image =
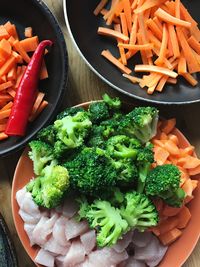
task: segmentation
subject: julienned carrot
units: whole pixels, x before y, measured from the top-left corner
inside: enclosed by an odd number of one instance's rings
[[[124,12],[126,16],[128,31],[129,29],[129,33],[131,33],[132,25],[132,17],[131,12],[132,14],[130,2],[129,0],[122,0],[124,9]]]
[[[155,13],[156,16],[162,20],[170,24],[177,25],[175,26],[180,26],[184,27],[189,28],[191,27],[191,23],[177,18],[172,16],[168,13],[162,9],[160,7]]]
[[[132,76],[127,74],[123,74],[124,77],[128,79],[133,83],[140,83],[141,81],[141,79],[137,77]]]
[[[164,61],[164,60],[166,57],[166,52],[168,41],[168,33],[167,28],[165,23],[163,26],[163,27],[162,43],[161,44],[159,56],[155,62],[156,65],[161,66],[163,65]]]
[[[200,44],[196,39],[194,36],[190,36],[190,37],[187,41],[191,48],[193,48],[199,55],[200,53]]]
[[[142,49],[140,52],[143,64],[148,64],[148,59],[146,54],[144,50],[143,52]],[[137,34],[137,40],[139,45],[142,45],[143,44],[142,35],[140,32],[138,33]]]
[[[48,102],[45,100],[42,101],[42,102],[35,113],[33,114],[29,120],[32,122],[33,121],[37,118],[37,115],[38,117],[40,113],[48,106]]]
[[[36,49],[39,43],[39,41],[38,36],[32,36],[34,37],[27,38],[23,40],[20,41],[20,44],[26,52],[34,52]]]
[[[2,91],[12,86],[13,86],[13,82],[11,81],[7,81],[9,82],[1,83],[0,86],[0,91]]]
[[[172,46],[173,54],[175,58],[179,58],[180,56],[180,51],[177,37],[176,32],[173,25],[169,24],[168,27],[169,34]]]
[[[135,72],[154,72],[166,75],[173,78],[175,78],[179,75],[177,73],[166,68],[162,67],[155,66],[145,65],[136,65],[135,68]]]
[[[0,69],[0,75],[1,77],[6,74],[12,69],[16,62],[16,61],[15,57],[11,56],[4,64]]]
[[[179,222],[178,223],[177,228],[182,229],[186,227],[189,222],[191,218],[191,214],[189,210],[185,205],[181,210],[179,214],[178,213],[178,218]]]
[[[173,242],[178,238],[181,236],[182,232],[183,231],[178,230],[180,229],[175,228],[171,230],[170,231],[159,236],[160,241],[164,244],[162,245],[169,245]]]
[[[4,132],[1,132],[0,135],[0,140],[4,140],[8,138],[8,134],[7,136]]]
[[[126,14],[122,12],[121,14],[120,12],[120,16],[121,28],[120,33],[123,32],[121,33],[128,37],[128,32],[127,21],[125,15]],[[127,41],[125,41],[123,42],[128,43],[128,39]],[[118,40],[119,42],[119,37]]]
[[[6,110],[0,111],[0,119],[8,118],[10,114],[11,110],[12,109],[8,109]]]
[[[122,47],[126,49],[133,50],[141,50],[145,51],[153,48],[154,45],[151,43],[149,43],[141,45],[137,45],[127,44],[120,43],[119,42],[118,47]]]
[[[146,10],[156,6],[160,5],[168,0],[147,0],[149,1],[145,1],[143,5],[140,7],[134,10],[134,13],[138,14],[139,13],[144,12]]]
[[[30,117],[33,116],[38,109],[40,105],[43,100],[45,94],[41,92],[40,93],[39,91],[34,104],[32,110]]]
[[[98,30],[98,34],[103,35],[110,36],[116,38],[118,38],[124,41],[128,41],[129,39],[129,37],[128,37],[123,34],[108,28],[103,27],[99,27]]]
[[[30,62],[30,58],[29,56],[23,47],[18,40],[16,40],[13,45],[17,52],[19,52],[19,53],[27,64],[28,63]]]
[[[105,6],[107,4],[108,0],[101,0],[95,9],[93,13],[95,13],[93,14],[97,16]]]
[[[179,59],[178,68],[178,74],[182,74],[180,75],[185,74],[187,73],[187,66],[185,57],[181,56]]]
[[[132,71],[128,68],[123,65],[120,61],[113,56],[109,50],[103,50],[101,54],[103,55],[101,56],[103,56],[112,63],[123,72],[127,74],[130,74]]]
[[[180,74],[193,86],[196,86],[198,83],[198,81],[189,73],[184,73]]]
[[[131,31],[130,35],[130,39],[129,43],[131,44],[135,44],[137,40],[137,37],[136,37],[138,29],[138,19],[137,15],[135,15]]]
[[[148,27],[161,42],[162,39],[162,35],[163,35],[162,31],[154,21],[150,18],[150,19],[147,20],[146,23]]]

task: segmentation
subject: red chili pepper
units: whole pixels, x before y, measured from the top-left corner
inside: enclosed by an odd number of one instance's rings
[[[27,67],[18,87],[17,91],[9,118],[6,128],[5,133],[11,136],[15,135],[18,136],[24,136],[27,127],[28,119],[32,109],[35,100],[38,87],[39,78],[45,47],[53,45],[52,41],[48,40],[44,40],[39,44],[32,57],[30,62]]]

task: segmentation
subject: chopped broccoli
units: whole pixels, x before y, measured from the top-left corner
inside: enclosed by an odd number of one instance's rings
[[[138,151],[136,162],[136,164],[138,168],[139,175],[137,187],[137,191],[141,193],[144,191],[145,184],[146,180],[146,178],[150,170],[151,165],[154,161],[154,154],[152,148],[154,147],[149,143],[144,148],[140,148]]]
[[[120,208],[120,213],[122,217],[122,218],[126,220],[130,228],[135,228],[139,230],[140,231],[145,231],[147,228],[155,226],[158,224],[158,219],[159,217],[156,209],[152,202],[150,200],[146,195],[133,191],[131,192],[127,192],[125,195],[125,199],[124,203]]]
[[[111,206],[110,202],[103,200],[95,200],[91,205],[89,210],[87,210],[86,215],[86,217],[89,223],[90,227],[96,229],[97,231],[97,244],[99,247],[110,246],[114,245],[122,236],[128,229],[128,225],[126,221],[127,220],[122,219],[118,208]]]
[[[180,207],[182,204],[185,197],[185,193],[184,192],[180,187],[180,180],[181,174],[178,168],[174,165],[170,164],[165,164],[167,165],[158,166],[150,171],[148,175],[147,176],[145,190],[146,194],[153,197],[157,197],[161,198],[169,205],[175,207]]]
[[[55,132],[54,125],[50,125],[40,130],[37,135],[37,139],[44,142],[49,144],[53,146],[56,140],[56,136]]]
[[[106,157],[104,151],[98,148],[89,148],[85,147],[72,161],[64,162],[64,166],[68,169],[72,185],[73,188],[81,193],[90,195],[91,196],[98,197],[102,195],[102,192],[107,192],[110,188],[116,184],[117,172],[110,159]]]
[[[112,98],[106,94],[103,95],[103,100],[108,106],[111,110],[116,111],[114,110],[119,110],[121,107],[121,102],[119,98],[118,97],[114,98]]]
[[[98,102],[94,102],[90,104],[89,109],[89,115],[90,119],[94,124],[98,124],[103,121],[108,119],[110,116],[108,107],[105,102],[100,101]]]
[[[133,160],[131,159],[124,159],[126,160],[121,160],[117,162],[115,160],[115,166],[117,166],[118,174],[117,181],[117,185],[120,186],[134,186],[136,182],[138,179],[138,170]]]
[[[119,124],[120,126],[120,121],[116,119],[113,116],[111,119],[104,121],[100,124],[103,128],[104,126],[103,135],[105,139],[107,139],[111,136],[118,134],[119,134],[118,130]]]
[[[34,202],[39,206],[41,206],[47,208],[53,208],[59,205],[65,194],[69,188],[70,184],[69,177],[67,169],[52,162],[52,163],[44,168],[40,176],[39,176],[33,180],[31,180],[27,186],[26,185],[27,191],[31,192]]]
[[[92,126],[86,141],[86,145],[90,147],[97,147],[104,148],[105,144],[105,139],[103,135],[104,127],[100,125],[92,125]]]
[[[158,115],[158,111],[156,108],[152,107],[140,107],[136,108],[125,116],[124,120],[122,121],[120,126],[122,131],[125,131],[128,135],[133,136],[140,140],[143,143],[147,143],[150,139],[156,135],[157,129]]]
[[[77,114],[79,112],[84,112],[85,110],[81,107],[69,107],[71,108],[66,108],[65,110],[58,114],[56,119],[59,120],[63,119],[65,117],[69,116],[73,116]]]
[[[53,160],[54,160],[53,148],[49,145],[48,144],[38,140],[34,140],[30,142],[29,145],[31,149],[29,152],[29,156],[30,158],[33,162],[33,166],[34,172],[36,175],[40,175],[43,169],[47,164]]]
[[[122,135],[118,135],[111,137],[107,142],[107,152],[111,157],[125,159],[130,158],[135,159],[137,155],[138,151],[138,150],[141,146],[140,142],[137,139],[133,138],[129,138],[128,136]]]
[[[74,115],[73,116],[69,115],[60,120],[56,120],[54,123],[55,128],[56,132],[57,138],[58,139],[64,143],[66,147],[66,149],[72,149],[81,146],[83,143],[84,139],[88,133],[88,131],[92,124],[86,111],[81,111],[83,112],[79,112]]]

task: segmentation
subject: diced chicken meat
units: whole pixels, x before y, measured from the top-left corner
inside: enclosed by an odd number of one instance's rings
[[[79,207],[78,206],[77,202],[73,201],[71,201],[73,200],[68,198],[66,199],[65,200],[62,207],[62,212],[65,217],[69,219],[73,217],[77,212]]]
[[[86,254],[87,255],[95,248],[96,242],[96,235],[95,230],[91,230],[87,232],[82,235],[81,235],[80,239],[84,247]]]
[[[65,235],[65,228],[68,221],[69,220],[64,217],[65,216],[60,216],[55,223],[53,229],[53,233],[52,231],[53,236],[58,243],[59,245],[64,246],[69,246],[70,244],[69,240],[68,242]]]
[[[38,264],[45,265],[43,266],[50,267],[54,267],[55,259],[53,255],[47,251],[43,250],[45,249],[40,249],[36,257],[35,258],[35,262]]]
[[[130,231],[124,235],[122,239],[118,240],[118,241],[113,247],[114,250],[119,253],[124,251],[128,246],[131,243],[132,239],[133,233],[134,232]]]
[[[54,256],[62,255],[66,255],[69,250],[70,246],[70,244],[69,244],[65,246],[61,246],[53,236],[52,235],[44,245],[43,248],[48,251],[54,254],[56,255]]]
[[[77,237],[82,234],[88,231],[89,227],[87,222],[85,221],[78,222],[73,218],[71,218],[66,224],[65,230],[65,234],[68,241],[69,240],[73,238]]]
[[[73,240],[70,248],[64,260],[64,264],[63,267],[73,267],[78,264],[84,261],[85,257],[85,250],[82,243],[81,244],[80,240]]]

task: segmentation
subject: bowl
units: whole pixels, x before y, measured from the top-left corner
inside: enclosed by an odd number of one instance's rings
[[[141,89],[138,85],[133,84],[122,76],[120,71],[103,57],[101,55],[102,50],[109,49],[114,55],[118,57],[118,49],[111,38],[98,35],[97,30],[99,26],[106,26],[104,21],[101,15],[95,16],[93,12],[100,0],[86,0],[82,1],[76,0],[71,1],[69,0],[63,0],[63,5],[66,24],[74,44],[80,54],[87,64],[95,74],[99,76],[102,80],[115,89],[129,96],[141,100],[159,104],[188,104],[200,101],[200,86],[192,87],[183,79],[179,79],[177,85],[167,85],[162,93],[156,92],[152,95],[148,95],[145,90]],[[200,14],[198,11],[200,7],[200,2],[196,0],[191,1],[187,0],[183,0],[183,2],[197,22],[200,22]],[[130,60],[128,65],[132,69],[135,64],[141,61],[138,57],[134,60]]]
[[[197,188],[194,192],[194,199],[187,205],[190,209],[192,216],[190,221],[188,225],[184,230],[180,238],[171,245],[162,261],[159,265],[159,267],[170,267],[168,266],[178,267],[182,266],[192,252],[194,248],[198,241],[200,234],[199,218],[200,210],[200,183]],[[26,185],[34,175],[32,162],[28,156],[28,146],[24,151],[17,165],[14,176],[12,187],[11,199],[12,211],[15,226],[19,237],[26,251],[30,257],[33,261],[38,251],[39,250],[37,246],[31,247],[28,237],[23,227],[23,221],[18,213],[19,209],[15,196],[16,196],[16,192]],[[173,133],[178,136],[181,148],[185,148],[190,145],[189,141],[185,137],[178,129],[174,129]],[[80,107],[87,108],[91,102],[87,102],[79,105]],[[195,177],[196,179],[200,178],[200,174],[199,176]],[[43,266],[37,265],[41,267]],[[126,107],[127,110],[127,104]]]
[[[39,40],[50,39],[52,40],[54,44],[50,52],[45,57],[49,74],[49,78],[40,82],[39,87],[45,92],[45,96],[49,104],[34,122],[29,124],[26,135],[23,137],[10,137],[4,141],[0,141],[0,156],[4,156],[21,148],[31,139],[32,139],[39,130],[46,124],[51,121],[53,117],[56,113],[60,103],[61,103],[66,85],[67,80],[68,62],[68,58],[66,46],[63,34],[57,21],[47,6],[40,0],[20,0],[16,1],[1,1],[0,18],[0,23],[4,23],[10,21],[16,25],[21,40],[24,36],[24,31],[25,27],[31,26],[35,34],[39,36]]]

